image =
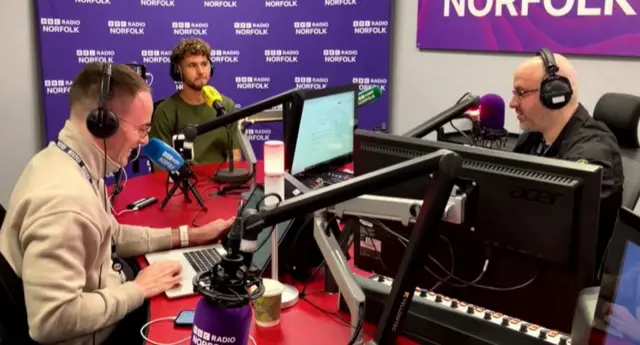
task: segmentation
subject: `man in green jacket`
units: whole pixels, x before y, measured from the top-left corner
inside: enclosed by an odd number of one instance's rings
[[[159,138],[171,146],[173,136],[181,132],[185,126],[205,123],[217,117],[216,111],[205,103],[202,93],[202,88],[209,83],[214,67],[211,60],[211,50],[210,45],[198,38],[183,39],[172,51],[171,59],[170,74],[175,81],[183,83],[183,89],[177,92],[159,104],[155,109],[152,121],[150,136]],[[193,164],[212,163],[224,162],[227,156],[230,137],[234,133],[224,128],[220,128],[197,137],[194,142]],[[229,98],[222,94],[222,100],[226,113],[230,113],[236,110],[235,103]],[[233,152],[234,160],[239,160],[241,156],[238,146],[238,140],[233,138]]]

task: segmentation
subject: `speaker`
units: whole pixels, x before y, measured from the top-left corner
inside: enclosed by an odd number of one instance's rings
[[[542,104],[546,107],[553,110],[561,109],[569,103],[573,94],[573,92],[570,81],[565,77],[557,75],[559,68],[551,51],[547,49],[541,49],[538,53],[542,60],[545,70],[545,75],[541,83],[539,93]]]
[[[119,121],[117,116],[112,112],[108,110],[107,105],[111,91],[110,88],[112,72],[112,65],[109,63],[104,63],[102,67],[99,100],[98,107],[89,113],[86,119],[86,125],[90,133],[94,136],[101,139],[107,139],[115,134],[119,127]]]

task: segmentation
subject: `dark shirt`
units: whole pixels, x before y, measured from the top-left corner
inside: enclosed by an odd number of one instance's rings
[[[624,178],[621,154],[615,135],[602,123],[593,119],[585,108],[581,104],[561,132],[557,139],[550,145],[546,145],[542,134],[537,132],[525,132],[519,137],[513,152],[529,154],[566,160],[570,161],[583,162],[601,166],[603,174],[602,179],[601,200],[599,220],[599,232],[596,253],[596,264],[601,261],[615,225],[619,209],[622,204],[622,194]]]

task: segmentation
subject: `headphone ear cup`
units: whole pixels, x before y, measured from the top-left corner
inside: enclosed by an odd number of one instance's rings
[[[182,81],[182,77],[180,72],[176,64],[172,62],[171,64],[170,62],[170,69],[169,73],[172,80],[178,82]]]
[[[556,76],[548,76],[542,80],[540,88],[540,98],[543,105],[548,108],[554,110],[561,109],[569,103],[572,97],[573,93],[570,82],[567,78],[555,75]]]
[[[101,139],[106,139],[114,135],[117,131],[119,127],[119,121],[117,117],[113,112],[96,109],[91,112],[87,117],[86,121],[86,125],[89,132],[95,137]]]

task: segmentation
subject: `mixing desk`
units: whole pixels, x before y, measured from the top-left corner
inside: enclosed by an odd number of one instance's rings
[[[506,315],[423,289],[418,288],[414,294],[411,306],[404,325],[404,335],[421,343],[430,344],[450,344],[463,345],[467,344],[522,345],[571,345],[571,340],[567,335]],[[355,275],[366,296],[365,317],[368,321],[377,323],[379,319],[391,289],[393,279],[379,275],[374,275],[368,278]],[[347,310],[345,305],[341,302],[341,309]]]

